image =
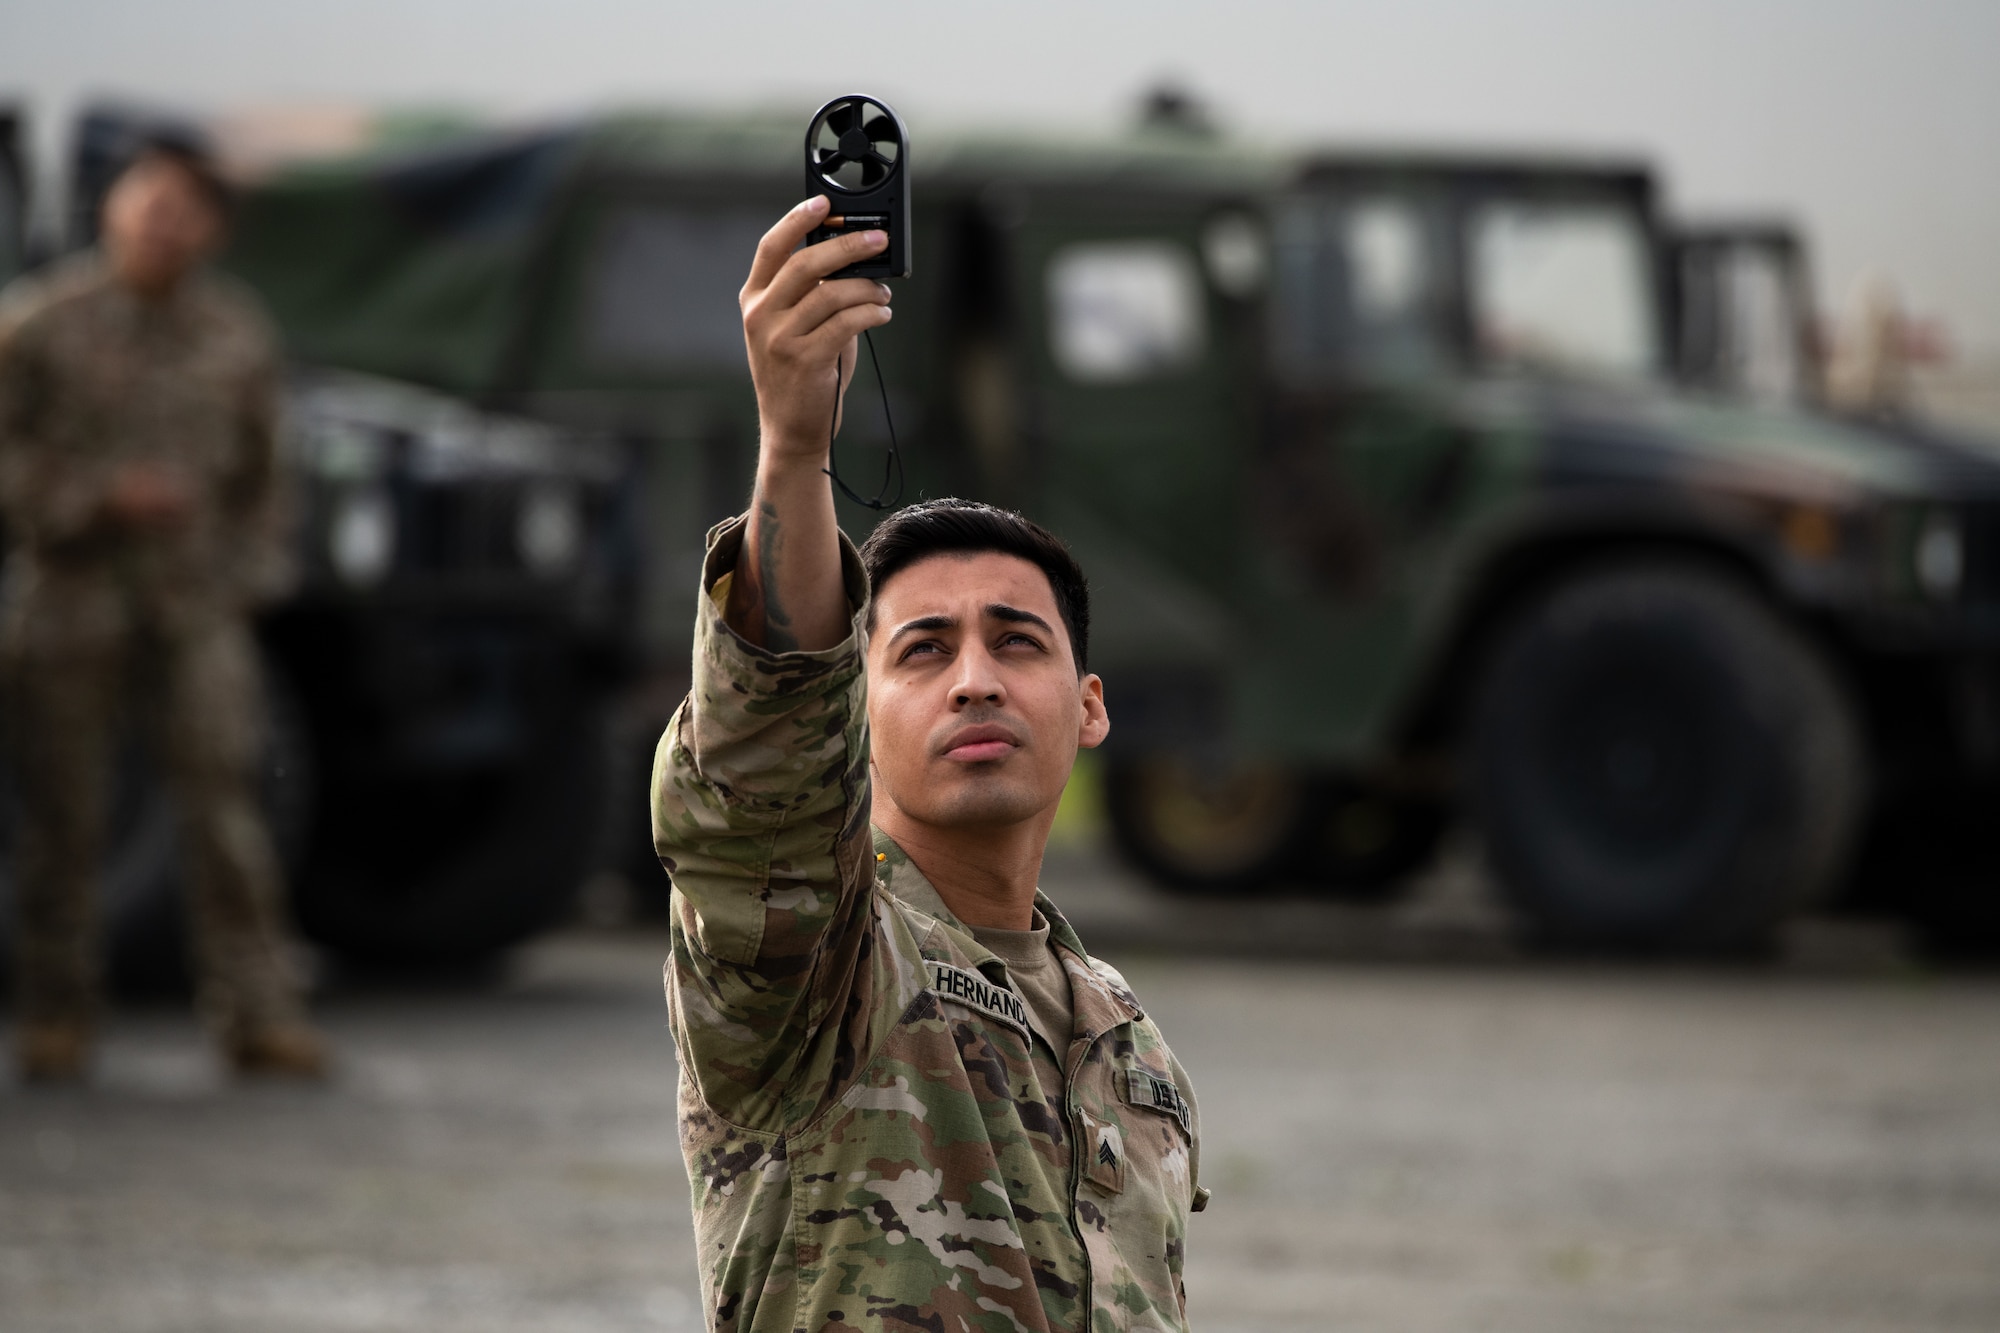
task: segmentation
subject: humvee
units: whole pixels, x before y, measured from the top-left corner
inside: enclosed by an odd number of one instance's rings
[[[1993,883],[1975,831],[1990,794],[1980,513],[2000,484],[1991,447],[1916,423],[1847,420],[1819,411],[1802,254],[1777,228],[1669,232],[1642,164],[1343,157],[1307,163],[1270,206],[1276,264],[1266,303],[1271,342],[1258,395],[1268,415],[1248,470],[1268,521],[1250,542],[1266,565],[1237,586],[1283,589],[1253,635],[1266,676],[1237,667],[1231,713],[1254,728],[1264,711],[1255,801],[1200,762],[1155,760],[1138,771],[1178,773],[1132,801],[1126,839],[1184,878],[1260,879],[1280,869],[1364,885],[1407,867],[1440,827],[1435,800],[1473,818],[1503,888],[1543,939],[1599,947],[1738,949],[1762,942],[1786,912],[1846,892],[1909,909],[1946,942],[1966,943],[1993,926]],[[1257,830],[1225,864],[1187,791]]]
[[[914,144],[916,269],[877,343],[913,496],[957,492],[1021,507],[1070,539],[1098,588],[1094,654],[1116,723],[1102,775],[1110,826],[1123,852],[1170,889],[1240,894],[1283,883],[1365,898],[1391,894],[1461,819],[1477,827],[1502,888],[1540,938],[1589,947],[1733,950],[1759,945],[1789,912],[1867,886],[1965,938],[1987,921],[1991,878],[1948,850],[1972,843],[2000,750],[2000,705],[1986,660],[1997,469],[1981,445],[1913,425],[1845,420],[1709,372],[1734,360],[1700,357],[1692,250],[1666,224],[1645,163],[1477,154],[1307,152],[1159,130],[1113,140],[923,135]],[[570,438],[615,441],[631,460],[626,531],[639,550],[632,614],[608,629],[642,684],[629,695],[633,771],[683,685],[702,532],[744,502],[756,424],[734,299],[758,234],[799,194],[799,117],[657,115],[383,146],[276,172],[248,194],[231,263],[266,294],[303,363],[373,377]],[[879,474],[887,425],[865,385],[840,442],[839,466],[860,479]],[[622,846],[649,862],[636,795]]]

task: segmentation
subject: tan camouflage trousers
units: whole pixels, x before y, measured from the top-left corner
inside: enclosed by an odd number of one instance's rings
[[[102,1000],[97,890],[118,734],[135,712],[178,808],[200,1007],[222,1038],[302,1019],[299,991],[285,956],[281,871],[255,788],[263,715],[257,653],[247,627],[237,617],[203,617],[199,627],[167,635],[131,630],[113,634],[74,633],[75,625],[36,625],[44,618],[15,607],[0,648],[7,728],[21,805],[17,850],[17,1013],[21,1021],[92,1024]]]

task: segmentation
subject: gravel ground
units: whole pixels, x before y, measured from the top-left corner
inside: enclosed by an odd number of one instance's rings
[[[1517,958],[1496,915],[1463,872],[1439,875],[1411,905],[1386,913],[1280,901],[1233,909],[1156,899],[1083,851],[1054,860],[1048,880],[1095,946],[1121,964],[1198,1080],[1206,1132],[1203,1174],[1217,1196],[1190,1239],[1190,1316],[1203,1333],[1267,1330],[1989,1330],[2000,1326],[2000,978],[1927,974],[1883,928],[1808,922],[1773,965],[1713,971],[1551,965]],[[537,944],[497,975],[418,988],[337,982],[320,1007],[344,1060],[330,1089],[234,1088],[219,1077],[189,1018],[170,1006],[123,1012],[112,1025],[97,1086],[81,1093],[0,1089],[0,1328],[17,1331],[666,1330],[699,1328],[685,1187],[672,1125],[673,1061],[656,979],[664,942],[648,931],[588,929]]]

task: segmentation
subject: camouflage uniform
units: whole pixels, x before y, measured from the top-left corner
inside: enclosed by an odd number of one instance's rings
[[[1003,963],[977,942],[893,841],[871,831],[861,612],[868,591],[856,554],[842,541],[854,633],[830,651],[775,654],[748,645],[725,626],[716,584],[735,564],[744,533],[741,518],[711,533],[695,654],[695,686],[660,742],[653,781],[655,843],[674,880],[673,952],[664,977],[681,1068],[680,1115],[710,1327],[720,1330],[1183,1330],[1182,1255],[1188,1218],[1207,1198],[1196,1182],[1198,1126],[1190,1081],[1117,971],[1090,956],[1052,902],[1036,897],[1073,988],[1074,1032],[1061,1053],[1036,1038]]]
[[[298,994],[280,959],[279,869],[253,786],[261,719],[256,653],[246,618],[252,604],[281,582],[280,479],[275,450],[276,346],[251,298],[215,277],[197,277],[163,304],[141,303],[89,255],[11,287],[0,304],[0,508],[11,544],[0,599],[0,667],[22,807],[18,854],[18,977],[24,1022],[89,1024],[98,1002],[94,896],[121,703],[138,703],[179,808],[205,1009],[227,1037],[288,1024],[300,1018]],[[101,504],[114,466],[141,460],[173,468],[193,491],[193,514],[171,530],[135,534],[102,523]]]

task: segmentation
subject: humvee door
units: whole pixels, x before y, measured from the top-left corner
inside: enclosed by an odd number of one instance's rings
[[[1443,555],[1440,538],[1463,491],[1470,445],[1452,421],[1454,251],[1448,200],[1432,182],[1366,178],[1322,186],[1278,201],[1274,211],[1275,273],[1271,302],[1270,412],[1253,471],[1256,563],[1250,585],[1265,648],[1249,661],[1236,693],[1236,713],[1246,741],[1257,750],[1354,756],[1378,742],[1413,674],[1407,669],[1419,628],[1419,601]]]
[[[1010,286],[1020,407],[1014,468],[1030,476],[1028,507],[1075,545],[1097,589],[1092,659],[1128,701],[1169,677],[1197,674],[1212,683],[1230,651],[1241,564],[1247,458],[1254,429],[1255,326],[1267,250],[1260,223],[1232,201],[1192,190],[1149,192],[1128,187],[1117,191],[1045,190],[1014,194],[998,206]],[[1122,714],[1129,744],[1144,708]]]

